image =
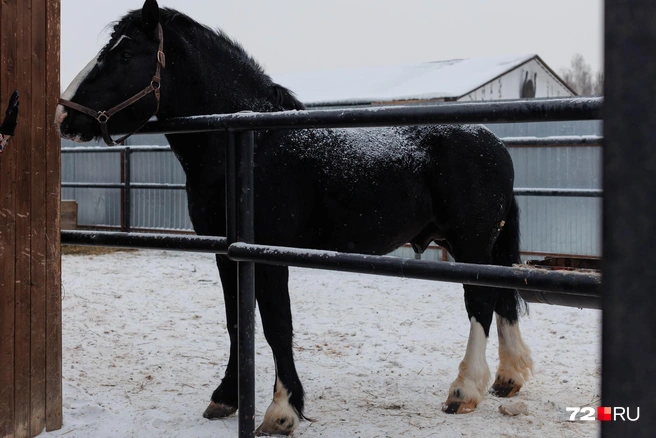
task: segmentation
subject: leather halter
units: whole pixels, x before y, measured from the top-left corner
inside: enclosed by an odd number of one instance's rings
[[[131,97],[108,110],[104,111],[97,111],[74,102],[60,98],[58,102],[60,104],[88,115],[94,118],[100,123],[102,135],[105,142],[108,146],[113,146],[120,143],[140,130],[148,121],[153,116],[157,114],[160,105],[161,69],[165,67],[165,55],[163,51],[163,33],[161,24],[158,24],[159,48],[158,47],[156,70],[149,85],[141,91]],[[156,100],[156,108],[153,114],[150,116],[133,131],[117,140],[113,140],[109,134],[109,129],[107,123],[112,116],[124,109],[135,103],[150,93],[154,93]]]

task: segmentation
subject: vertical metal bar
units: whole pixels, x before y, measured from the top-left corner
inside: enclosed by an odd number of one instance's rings
[[[228,141],[226,151],[226,234],[228,245],[234,243],[237,238],[237,194],[236,189],[238,168],[237,170],[236,157],[237,153],[236,146],[236,138],[237,133],[233,131],[227,131]]]
[[[602,347],[602,405],[612,409],[613,421],[602,421],[602,437],[652,437],[656,426],[656,398],[653,394],[656,383],[653,360],[656,356],[656,301],[652,295],[656,285],[656,229],[654,222],[653,204],[656,199],[656,149],[654,143],[656,120],[656,62],[652,51],[656,44],[656,3],[652,0],[605,0],[605,79],[603,178],[604,199],[603,208],[603,282],[602,305],[603,310]],[[640,413],[639,421],[622,420],[614,416],[618,408],[628,411],[628,418],[635,418]]]
[[[132,151],[130,147],[126,147],[123,153],[124,159],[124,195],[123,218],[123,232],[131,232],[131,157]]]
[[[120,182],[121,186],[120,193],[119,213],[120,217],[120,231],[125,233],[125,158],[126,154],[125,150],[120,150]]]
[[[254,340],[255,282],[254,277],[255,267],[253,262],[238,262],[238,343],[239,365],[239,437],[254,437],[255,397],[254,354]],[[237,226],[236,240],[241,242],[254,243],[254,179],[253,175],[254,155],[254,134],[252,130],[238,133],[235,139],[237,144],[236,151],[236,161],[238,170],[236,192],[238,197]]]

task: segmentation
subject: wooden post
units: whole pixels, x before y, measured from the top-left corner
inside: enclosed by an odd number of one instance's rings
[[[0,118],[4,118],[4,110],[14,89],[20,92],[20,109],[16,132],[0,159],[0,437],[33,437],[45,430],[61,428],[62,415],[60,204],[60,140],[54,128],[53,118],[60,90],[59,80],[60,32],[60,0],[3,0],[0,5]]]

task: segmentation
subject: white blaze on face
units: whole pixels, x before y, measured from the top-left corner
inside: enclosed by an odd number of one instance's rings
[[[86,78],[93,68],[98,64],[99,52],[77,75],[61,96],[62,99],[71,100],[76,93],[80,85]],[[56,109],[55,124],[58,130],[61,124],[68,114],[64,106],[58,105]],[[115,44],[111,47],[110,51],[115,49],[125,39],[132,39],[126,35],[122,35]]]
[[[130,37],[126,35],[122,35],[110,50],[110,51],[115,49],[122,41],[124,39],[131,39]]]
[[[71,100],[76,93],[78,88],[98,62],[98,57],[100,53],[97,54],[78,74],[63,93],[62,92],[61,98],[67,100]],[[67,115],[65,107],[59,104],[56,109],[55,120],[55,124],[58,130],[61,124]]]

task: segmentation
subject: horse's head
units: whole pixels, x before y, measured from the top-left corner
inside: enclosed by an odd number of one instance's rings
[[[155,0],[146,0],[141,11],[132,11],[115,24],[110,40],[94,59],[80,72],[64,92],[56,111],[55,123],[62,137],[82,142],[104,136],[101,127],[103,121],[110,125],[113,132],[127,132],[135,130],[156,113],[159,105],[159,82],[153,78],[164,67],[164,56],[160,51],[162,42],[161,28],[159,24],[159,6]],[[145,96],[135,98],[146,92]]]

